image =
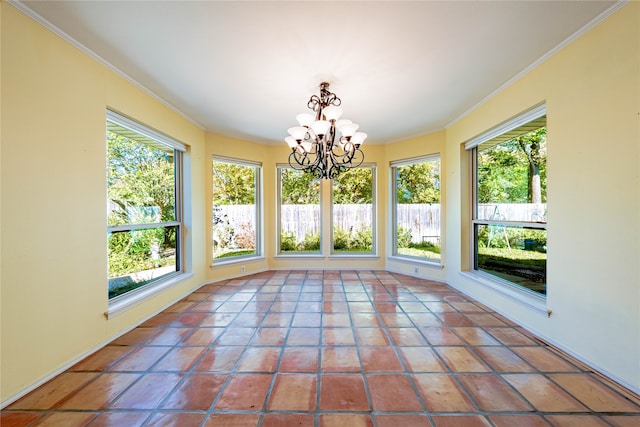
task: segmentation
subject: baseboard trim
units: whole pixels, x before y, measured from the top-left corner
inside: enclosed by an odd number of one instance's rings
[[[17,393],[0,402],[0,410],[8,406],[69,369],[78,363],[106,346],[110,343],[134,329],[140,325],[173,305],[202,287],[211,282],[206,282],[193,289],[188,291],[144,317],[139,321],[132,325],[118,332],[95,346],[64,364],[39,380],[23,389]]]

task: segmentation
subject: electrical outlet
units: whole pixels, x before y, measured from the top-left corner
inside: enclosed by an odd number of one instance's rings
[[[419,271],[418,267],[414,267],[414,273],[417,274],[419,273]]]
[[[244,273],[246,272],[246,268],[245,265],[242,265],[241,268],[241,272]]]

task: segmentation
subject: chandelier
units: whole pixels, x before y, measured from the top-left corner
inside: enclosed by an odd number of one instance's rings
[[[364,159],[364,154],[359,148],[368,135],[362,132],[356,132],[359,126],[349,120],[339,119],[342,114],[341,101],[335,94],[329,91],[329,83],[323,81],[320,85],[320,96],[312,95],[306,106],[315,113],[302,113],[295,117],[300,125],[288,129],[289,136],[284,140],[292,150],[288,160],[291,167],[297,170],[302,170],[318,178],[333,179],[346,170],[360,166]]]

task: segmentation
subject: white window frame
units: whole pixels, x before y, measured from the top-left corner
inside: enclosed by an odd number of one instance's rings
[[[364,258],[378,257],[377,252],[377,221],[376,217],[377,205],[377,197],[376,193],[377,181],[377,168],[375,163],[365,163],[358,167],[361,168],[369,168],[372,172],[372,181],[371,185],[372,189],[372,217],[371,221],[372,239],[372,248],[371,252],[334,252],[334,214],[333,210],[334,206],[333,185],[331,187],[331,214],[330,257],[333,258],[355,258],[366,257]]]
[[[398,221],[397,214],[397,187],[396,168],[398,167],[421,163],[436,161],[440,161],[440,183],[442,186],[442,178],[441,174],[442,168],[441,153],[434,153],[428,155],[396,160],[390,162],[390,211],[391,223],[392,223],[390,239],[391,244],[389,250],[390,253],[389,258],[399,261],[408,261],[425,265],[430,266],[442,267],[442,259],[412,256],[398,253],[397,230]],[[442,225],[441,223],[439,236],[440,240],[440,246],[442,249]],[[440,192],[440,207],[442,213],[442,195]]]
[[[212,164],[216,161],[255,168],[255,215],[255,254],[250,254],[211,260],[213,267],[226,265],[249,260],[264,258],[263,245],[263,202],[263,183],[263,167],[262,163],[248,160],[216,155],[212,155]],[[211,209],[211,214],[213,217],[213,203]],[[213,248],[213,242],[211,242],[211,248]]]
[[[320,240],[320,249],[316,252],[285,252],[281,251],[281,244],[282,222],[281,212],[282,200],[282,170],[296,170],[287,164],[276,164],[276,186],[277,190],[276,211],[276,258],[282,257],[285,258],[293,258],[298,257],[307,259],[314,258],[318,259],[323,258],[323,239],[324,231],[322,217],[319,226]],[[322,187],[320,184],[319,197],[319,203],[320,215],[322,216],[323,198],[322,191]]]
[[[159,279],[117,296],[108,300],[108,309],[105,313],[106,317],[111,318],[175,285],[192,276],[192,273],[186,273],[185,264],[186,255],[184,241],[184,183],[183,178],[184,160],[183,155],[187,150],[187,146],[179,141],[119,113],[107,108],[105,124],[109,121],[170,148],[174,149],[175,221],[144,224],[130,224],[111,226],[107,226],[107,232],[130,231],[140,229],[162,227],[176,227],[176,271]]]
[[[523,227],[547,230],[547,223],[520,221],[486,220],[478,219],[477,202],[477,195],[478,182],[477,169],[477,150],[480,145],[492,139],[506,134],[547,115],[546,104],[542,103],[490,129],[466,142],[464,148],[469,152],[471,169],[471,217],[469,235],[470,257],[469,261],[470,271],[462,274],[467,275],[478,283],[499,291],[511,298],[521,302],[538,311],[547,312],[546,303],[546,295],[530,290],[524,287],[478,269],[477,264],[477,244],[475,228],[479,225],[488,225]]]

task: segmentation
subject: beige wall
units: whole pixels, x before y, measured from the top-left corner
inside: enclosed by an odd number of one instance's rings
[[[263,162],[265,259],[246,263],[246,273],[273,268],[300,268],[301,260],[276,258],[276,164],[285,163],[289,153],[286,146],[271,147],[206,133],[151,97],[6,4],[0,3],[1,41],[0,180],[1,322],[0,403],[16,396],[203,283],[241,275],[239,265],[211,266],[211,155],[219,155]],[[413,274],[414,265],[387,260],[389,233],[389,161],[441,153],[444,209],[443,269],[419,265],[419,276],[444,280],[521,323],[632,388],[640,391],[640,132],[637,115],[640,110],[639,28],[640,4],[633,2],[446,130],[382,146],[364,146],[366,161],[377,164],[377,207],[378,258],[353,261],[327,258],[302,262],[305,268],[383,268]],[[187,207],[187,241],[192,279],[108,321],[103,314],[107,307],[106,289],[105,110],[108,106],[188,144],[186,191],[191,200]],[[468,268],[468,157],[461,144],[472,137],[544,100],[548,106],[549,253],[548,275],[550,319],[460,274]],[[606,211],[593,209],[594,205],[606,205]]]
[[[468,115],[447,129],[447,282],[502,312],[587,362],[632,387],[640,390],[640,134],[638,120],[640,103],[640,3],[633,1]],[[543,101],[547,103],[548,143],[548,309],[553,311],[550,318],[459,274],[468,268],[468,215],[469,211],[467,153],[460,147],[466,140]]]
[[[132,85],[5,3],[0,3],[1,19],[1,124],[1,246],[2,250],[1,291],[1,402],[38,382],[198,286],[205,281],[205,254],[203,202],[200,196],[204,191],[204,132]],[[105,111],[108,106],[115,109],[190,145],[187,162],[194,166],[186,177],[193,198],[187,232],[193,277],[168,291],[108,321],[104,314],[107,309]]]

